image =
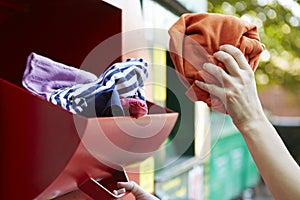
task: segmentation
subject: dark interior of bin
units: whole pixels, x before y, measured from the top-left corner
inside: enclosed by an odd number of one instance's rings
[[[98,183],[102,185],[111,192],[111,193],[118,188],[117,186],[117,182],[123,182],[128,181],[126,176],[125,175],[123,171],[117,171],[119,170],[112,172],[111,176],[104,177],[96,180]]]
[[[103,41],[112,36],[121,32],[121,10],[114,7],[104,2],[96,0],[6,0],[0,2],[0,47],[1,63],[0,72],[1,78],[20,86],[27,58],[32,51],[64,64],[79,68],[84,60],[91,51]],[[85,66],[84,69],[98,75],[102,72],[110,65],[107,64],[118,60],[119,58],[109,61],[112,55],[121,55],[121,38],[114,38],[114,44],[99,53],[99,57],[96,58],[90,66]]]

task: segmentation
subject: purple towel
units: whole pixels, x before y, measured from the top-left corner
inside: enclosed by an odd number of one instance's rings
[[[28,57],[25,71],[24,71],[22,83],[24,87],[33,93],[37,95],[45,98],[49,100],[50,95],[56,90],[60,88],[72,86],[76,84],[82,84],[89,83],[96,80],[97,76],[89,72],[59,63],[52,60],[43,56],[39,55],[35,53],[31,53]]]

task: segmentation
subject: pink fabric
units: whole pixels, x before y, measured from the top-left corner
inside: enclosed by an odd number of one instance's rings
[[[125,114],[126,115],[131,116],[135,118],[139,118],[147,114],[148,112],[148,110],[147,105],[145,101],[133,98],[121,98],[120,100],[124,110]]]

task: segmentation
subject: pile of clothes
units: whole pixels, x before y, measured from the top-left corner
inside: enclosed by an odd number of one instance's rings
[[[22,85],[28,90],[34,94],[39,96],[75,114],[79,114],[86,117],[99,117],[122,116],[130,116],[136,118],[146,115],[148,111],[145,97],[144,82],[148,76],[147,62],[141,58],[131,58],[123,62],[115,63],[109,67],[98,77],[90,72],[60,63],[32,52],[28,57],[26,67],[23,76]]]

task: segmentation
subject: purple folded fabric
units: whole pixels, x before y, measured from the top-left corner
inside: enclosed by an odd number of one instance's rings
[[[125,114],[125,115],[133,117],[138,119],[139,118],[147,114],[148,112],[148,110],[146,102],[143,100],[132,98],[121,98],[120,100],[124,110]]]
[[[72,86],[76,84],[80,84],[89,83],[96,80],[97,76],[89,72],[54,61],[46,57],[39,55],[35,53],[31,53],[28,57],[26,67],[24,72],[23,77],[22,83],[24,87],[33,93],[49,100],[50,95],[56,90],[60,88]]]

